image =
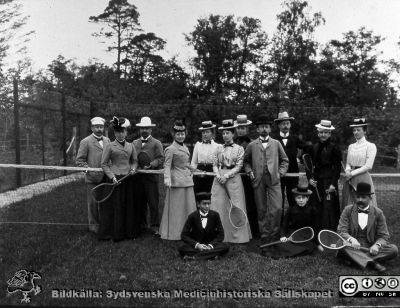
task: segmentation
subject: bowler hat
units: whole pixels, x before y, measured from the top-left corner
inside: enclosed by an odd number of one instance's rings
[[[356,191],[356,195],[371,195],[375,193],[371,192],[371,185],[369,183],[361,182],[357,184]]]
[[[255,122],[254,120],[255,125],[259,125],[266,124],[272,125],[272,121],[270,119],[267,115],[261,115]]]
[[[205,192],[198,192],[200,193],[196,193],[195,197],[197,202],[200,202],[204,200],[211,200],[211,193]]]

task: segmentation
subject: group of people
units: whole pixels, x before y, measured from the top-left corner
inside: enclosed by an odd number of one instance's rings
[[[259,238],[260,245],[277,240],[282,241],[280,245],[261,250],[263,255],[275,257],[291,257],[312,253],[317,247],[316,241],[299,244],[288,243],[286,236],[296,229],[309,225],[317,232],[323,229],[330,229],[355,240],[362,233],[362,244],[371,246],[370,256],[362,252],[343,254],[346,258],[360,258],[360,254],[365,254],[361,266],[372,264],[377,270],[382,271],[383,266],[376,262],[376,257],[387,259],[397,255],[397,248],[387,243],[388,232],[382,211],[377,208],[372,179],[368,172],[372,168],[376,153],[376,146],[365,139],[368,123],[364,118],[354,120],[351,126],[356,142],[349,146],[346,164],[342,160],[342,153],[338,145],[332,141],[331,136],[334,127],[330,121],[322,120],[315,125],[319,141],[314,144],[308,144],[290,131],[294,118],[282,111],[274,121],[264,114],[252,123],[245,115],[238,115],[236,119],[223,120],[219,127],[211,121],[203,121],[199,129],[202,139],[195,144],[192,156],[184,142],[187,135],[187,125],[181,120],[176,120],[172,128],[173,143],[163,151],[162,143],[151,135],[154,125],[149,117],[143,117],[137,125],[141,137],[130,142],[126,141],[129,119],[113,117],[111,124],[116,139],[112,142],[103,135],[106,121],[98,116],[91,120],[92,134],[81,141],[76,161],[78,166],[100,168],[105,172],[86,172],[89,230],[97,233],[98,239],[112,239],[116,241],[135,238],[147,227],[166,240],[184,240],[184,245],[178,250],[185,259],[201,259],[218,258],[229,250],[227,243],[247,243],[253,238]],[[359,185],[369,187],[367,206],[373,209],[374,218],[379,220],[379,231],[376,223],[368,218],[368,226],[354,226],[357,221],[345,217],[361,206]],[[145,170],[163,169],[166,194],[161,220],[158,215],[158,174],[136,173],[138,168]],[[103,203],[95,202],[91,194],[92,188],[102,182],[111,182],[117,184],[111,197]],[[298,175],[301,151],[310,155],[314,167],[312,171],[307,173],[307,183],[299,183]],[[229,217],[229,210],[232,205],[240,208],[248,215],[248,223],[241,227],[234,226]],[[338,181],[343,167],[345,174],[341,207],[339,199]],[[248,131],[251,125],[255,125],[258,137],[252,140]],[[221,132],[223,143],[219,144],[214,140],[216,128]],[[274,138],[270,136],[274,122],[279,128],[279,134]],[[203,175],[192,176],[195,171],[204,171]],[[120,182],[121,178],[128,174],[134,175]],[[355,241],[355,248],[360,247],[360,242]],[[289,206],[285,209],[285,195]],[[214,177],[206,173],[213,172]]]

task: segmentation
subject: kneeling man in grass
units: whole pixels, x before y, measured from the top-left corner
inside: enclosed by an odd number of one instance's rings
[[[229,251],[229,246],[225,243],[222,242],[224,238],[224,232],[219,214],[215,211],[209,209],[211,201],[211,193],[201,192],[196,194],[196,201],[198,210],[189,215],[181,234],[181,239],[185,242],[179,249],[180,255],[186,260],[197,260],[216,259],[225,254]]]
[[[338,232],[342,237],[350,242],[352,246],[339,250],[338,257],[342,257],[355,263],[362,268],[369,266],[379,272],[383,272],[387,269],[378,262],[395,258],[398,253],[398,247],[388,243],[389,235],[384,214],[380,209],[371,204],[372,196],[370,183],[357,183],[356,193],[356,203],[347,206],[343,211],[341,215],[338,227]],[[360,251],[360,247],[368,248],[369,252]]]

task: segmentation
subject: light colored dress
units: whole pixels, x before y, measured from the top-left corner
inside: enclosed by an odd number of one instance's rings
[[[171,182],[171,187],[167,189],[163,212],[160,227],[160,235],[162,239],[173,240],[181,240],[181,233],[189,215],[196,210],[196,206],[195,197],[193,189],[193,182],[189,158],[190,154],[188,149],[185,145],[181,145],[174,141],[171,146],[167,147],[165,150],[164,173],[164,178]]]
[[[363,137],[354,143],[349,145],[347,157],[346,167],[346,171],[351,171],[352,177],[350,180],[350,184],[356,187],[358,183],[363,182],[371,184],[371,191],[375,193],[374,187],[371,176],[368,171],[372,169],[376,155],[377,151],[376,145],[372,143],[367,141],[365,137]],[[348,181],[345,181],[343,186],[341,210],[348,205],[352,203],[355,199],[355,195],[353,190],[350,186]],[[371,203],[377,207],[376,197],[373,193]]]
[[[218,171],[221,176],[228,175],[228,179],[225,185],[229,193],[231,200],[235,206],[239,207],[246,213],[246,208],[244,190],[241,178],[238,173],[242,168],[243,164],[244,148],[236,144],[230,146],[220,145],[214,154],[213,163],[214,172]],[[228,196],[223,186],[222,186],[215,177],[211,191],[211,209],[216,211],[219,213],[224,231],[224,242],[237,243],[245,243],[250,241],[251,233],[249,223],[247,223],[244,227],[238,228],[233,227],[229,219],[229,212],[230,204]]]

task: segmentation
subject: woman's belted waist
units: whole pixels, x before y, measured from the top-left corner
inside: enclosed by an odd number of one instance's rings
[[[234,165],[232,166],[221,166],[220,169],[232,169],[236,166]]]
[[[210,164],[200,163],[197,165],[197,169],[202,171],[211,172],[213,171],[213,166],[210,162]]]
[[[355,170],[361,168],[361,166],[351,166],[351,170]]]

